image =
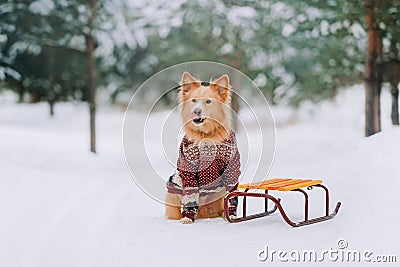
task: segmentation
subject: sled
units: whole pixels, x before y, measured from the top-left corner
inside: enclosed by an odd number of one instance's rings
[[[334,218],[340,209],[341,202],[337,203],[333,213],[329,214],[329,191],[327,187],[322,184],[322,180],[291,179],[283,178],[275,178],[262,181],[238,185],[238,189],[230,193],[225,197],[224,204],[225,216],[227,221],[232,223],[245,221],[267,216],[272,214],[278,210],[286,223],[293,227],[297,227],[325,221]],[[303,195],[305,200],[304,211],[304,220],[295,222],[290,219],[282,206],[280,198],[276,198],[268,192],[275,190],[285,192],[290,191],[299,192]],[[309,200],[308,195],[304,188],[310,189],[315,188],[322,188],[325,192],[325,215],[309,219]],[[246,207],[247,197],[264,198],[264,212],[250,215],[247,215]],[[231,218],[228,215],[228,200],[236,197],[243,197],[243,208],[241,217]],[[268,203],[270,199],[274,205],[272,209],[268,210]],[[264,193],[254,192],[247,192],[251,189],[258,190],[259,192],[261,189]],[[241,189],[245,191],[240,191]]]

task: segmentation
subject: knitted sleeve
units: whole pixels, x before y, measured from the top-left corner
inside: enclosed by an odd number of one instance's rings
[[[184,138],[181,143],[179,151],[179,155],[177,165],[177,169],[182,179],[182,187],[183,191],[182,202],[182,217],[186,217],[194,221],[197,214],[199,203],[199,191],[198,184],[197,173],[199,162],[196,158],[196,151],[194,146],[190,146],[190,144],[186,138]]]
[[[237,187],[239,177],[241,173],[240,166],[240,155],[239,151],[237,147],[237,143],[236,138],[234,133],[232,131],[231,136],[229,142],[230,142],[232,151],[231,152],[231,157],[224,172],[223,177],[223,181],[228,192],[229,191],[233,190]]]

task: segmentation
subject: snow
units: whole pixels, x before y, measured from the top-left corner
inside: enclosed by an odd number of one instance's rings
[[[29,6],[29,10],[34,14],[45,15],[49,15],[50,13],[54,8],[55,7],[53,1],[51,0],[36,0],[38,1],[33,1]]]
[[[300,228],[289,228],[278,214],[248,222],[230,224],[221,219],[200,220],[192,225],[182,225],[175,221],[166,221],[163,217],[163,206],[143,193],[131,179],[124,162],[121,140],[123,110],[101,106],[98,115],[98,155],[88,153],[88,107],[82,104],[64,103],[56,105],[54,118],[48,117],[47,104],[14,104],[14,99],[3,93],[0,97],[0,171],[0,250],[0,266],[206,266],[237,266],[274,265],[280,262],[259,262],[256,254],[266,246],[275,250],[322,250],[337,247],[337,240],[346,239],[350,249],[371,250],[376,255],[396,255],[399,261],[398,230],[399,218],[397,205],[400,201],[398,191],[399,185],[400,129],[389,125],[390,97],[387,90],[383,90],[382,103],[383,132],[368,138],[363,138],[363,87],[358,85],[342,91],[334,101],[317,104],[306,103],[297,111],[284,106],[273,108],[277,126],[277,152],[270,176],[322,178],[331,191],[331,210],[337,201],[342,201],[342,208],[334,220]],[[283,198],[283,205],[293,219],[302,219],[302,199],[296,193],[274,194]],[[311,216],[323,211],[322,193],[315,188],[311,193]],[[249,210],[256,211],[262,206],[255,201],[249,201]],[[145,166],[147,159],[138,154],[137,160]],[[145,178],[149,171],[143,167],[139,171]],[[171,141],[176,144],[176,133],[170,133]],[[136,140],[139,147],[143,140]],[[306,266],[310,263],[296,263]]]
[[[291,24],[288,23],[284,24],[284,25],[282,29],[282,36],[284,37],[288,37],[296,31],[296,28]]]
[[[257,14],[256,10],[254,8],[247,6],[235,6],[230,9],[227,14],[227,18],[230,24],[232,24],[236,26],[240,25],[245,22],[252,18],[254,18]]]
[[[364,37],[366,36],[366,32],[362,25],[359,24],[359,23],[356,23],[352,24],[349,30],[354,36],[354,37],[359,39]]]

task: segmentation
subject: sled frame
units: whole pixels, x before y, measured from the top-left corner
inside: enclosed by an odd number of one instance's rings
[[[285,211],[281,203],[281,199],[273,196],[269,194],[269,190],[265,189],[263,193],[248,192],[250,188],[247,188],[243,191],[236,190],[230,193],[225,197],[224,204],[225,217],[228,222],[233,223],[239,222],[246,221],[271,215],[278,210],[286,223],[293,227],[298,227],[312,224],[325,221],[334,218],[337,214],[341,206],[341,202],[337,202],[336,206],[333,212],[329,215],[329,191],[327,187],[321,184],[315,184],[317,185],[308,186],[307,189],[312,189],[313,187],[322,188],[325,192],[325,215],[318,217],[309,219],[309,198],[307,192],[301,188],[297,188],[290,191],[300,192],[304,197],[304,220],[295,222],[291,220]],[[228,214],[228,208],[229,200],[235,197],[243,197],[242,217],[234,218],[230,218]],[[247,197],[264,198],[264,212],[259,213],[250,215],[247,215]],[[272,209],[268,210],[268,200],[271,200],[274,205]]]

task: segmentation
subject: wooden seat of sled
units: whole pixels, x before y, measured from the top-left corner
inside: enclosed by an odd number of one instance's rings
[[[276,211],[279,210],[285,222],[294,227],[297,227],[324,221],[331,219],[337,214],[342,202],[338,202],[333,212],[329,215],[329,191],[327,187],[322,184],[322,180],[304,179],[276,178],[267,180],[238,185],[238,190],[231,192],[225,197],[224,206],[227,221],[232,222],[240,222],[270,215]],[[267,192],[274,190],[284,192],[293,191],[302,193],[304,197],[304,220],[295,222],[290,219],[282,206],[280,198],[276,198]],[[325,215],[309,219],[309,200],[307,192],[303,188],[311,189],[315,187],[322,188],[325,192]],[[228,200],[235,197],[243,197],[243,204],[242,217],[234,218],[227,217],[228,211]],[[247,197],[264,198],[265,203],[264,206],[264,212],[250,215],[247,215]],[[268,200],[273,201],[274,207],[270,210],[268,210]],[[247,192],[250,190],[263,190],[263,193],[257,192]],[[240,191],[241,188],[245,191]]]

